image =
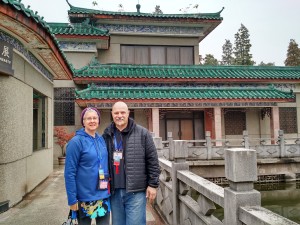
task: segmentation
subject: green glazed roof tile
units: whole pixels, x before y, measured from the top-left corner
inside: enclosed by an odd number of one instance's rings
[[[70,5],[70,9],[68,12],[69,16],[71,14],[81,14],[100,15],[121,16],[141,17],[154,18],[162,18],[166,19],[167,18],[182,18],[186,19],[190,18],[197,19],[217,20],[221,20],[223,19],[220,15],[224,8],[218,12],[214,13],[196,13],[188,14],[190,13],[180,14],[155,14],[151,13],[133,12],[105,11],[101,10],[89,9],[85,8],[75,7],[69,4]]]
[[[42,19],[45,17],[41,17],[39,16],[37,11],[35,12],[33,12],[30,8],[30,6],[25,7],[23,3],[22,4],[20,0],[1,0],[3,3],[8,4],[15,8],[18,11],[20,11],[24,13],[27,17],[31,17],[32,18],[38,23],[42,25],[45,29],[49,31],[49,27],[45,21]]]
[[[273,86],[257,88],[242,87],[218,88],[206,88],[194,86],[192,87],[164,86],[98,86],[94,84],[83,90],[76,91],[76,99],[88,100],[93,98],[100,99],[199,99],[229,99],[236,100],[240,99],[246,100],[244,99],[265,100],[276,99],[295,100],[295,95],[291,91],[289,92],[281,91],[274,88]]]
[[[64,34],[81,35],[88,36],[86,35],[99,36],[109,36],[108,32],[110,32],[108,30],[104,30],[94,27],[94,26],[83,23],[72,24],[64,23],[48,23],[49,27],[50,26],[52,33],[56,35],[59,34]]]
[[[95,62],[94,63],[74,71],[74,78],[131,78],[135,79],[150,78],[165,79],[169,78],[176,79],[245,79],[268,80],[272,79],[287,80],[300,80],[300,67],[279,67],[241,66],[212,66],[190,65],[186,66],[172,65],[140,65],[118,64],[102,64]]]

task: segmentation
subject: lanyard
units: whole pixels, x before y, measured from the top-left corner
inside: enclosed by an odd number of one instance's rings
[[[120,132],[120,140],[118,144],[117,139],[116,137],[117,133],[115,129],[114,134],[114,141],[115,151],[121,151],[123,148],[122,144],[123,145],[122,135]]]
[[[102,157],[101,150],[99,148],[98,142],[95,137],[94,141],[96,146],[96,151],[98,160],[99,168],[103,167],[101,165],[101,161]]]

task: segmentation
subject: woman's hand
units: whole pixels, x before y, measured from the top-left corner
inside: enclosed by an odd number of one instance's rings
[[[74,211],[78,211],[78,203],[76,203],[70,206],[70,210]]]

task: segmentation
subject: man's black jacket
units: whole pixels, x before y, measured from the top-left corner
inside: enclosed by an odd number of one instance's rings
[[[129,117],[128,125],[129,131],[125,138],[124,160],[126,181],[126,191],[129,192],[145,191],[148,186],[156,188],[159,186],[159,178],[160,170],[158,160],[157,151],[151,135],[149,131],[145,128],[137,124]],[[103,138],[105,139],[107,145],[109,156],[110,175],[112,176],[111,185],[111,190],[113,194],[115,188],[114,185],[113,168],[114,170],[113,159],[114,143],[113,143],[115,126],[113,122],[111,125],[106,128],[103,134]]]

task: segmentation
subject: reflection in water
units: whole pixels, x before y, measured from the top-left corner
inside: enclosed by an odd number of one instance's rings
[[[295,222],[300,223],[300,183],[293,182],[291,183],[281,183],[263,184],[255,185],[256,190],[260,191],[262,200],[262,206],[266,208]]]
[[[266,208],[271,211],[300,224],[300,182],[293,182],[289,183],[279,183],[257,184],[255,185],[255,189],[259,191],[261,194],[262,207]],[[216,217],[221,221],[224,219],[224,211],[222,207],[216,206],[217,210],[212,214]]]

